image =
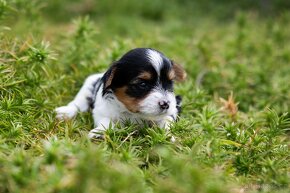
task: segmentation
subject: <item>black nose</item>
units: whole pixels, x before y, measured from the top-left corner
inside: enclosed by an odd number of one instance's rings
[[[163,100],[158,103],[160,107],[160,108],[164,110],[169,108],[169,101]]]

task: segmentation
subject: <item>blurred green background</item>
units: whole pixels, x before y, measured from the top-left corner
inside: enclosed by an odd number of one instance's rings
[[[19,0],[1,0],[0,14],[2,19],[2,32],[9,36],[14,36],[26,39],[29,37],[36,41],[48,40],[59,55],[58,61],[68,65],[83,63],[102,66],[109,64],[130,49],[136,47],[154,47],[185,66],[193,82],[210,93],[225,97],[232,91],[237,92],[237,99],[240,103],[240,110],[247,111],[253,107],[261,109],[268,106],[275,108],[280,112],[289,111],[289,94],[288,79],[284,77],[289,71],[288,63],[290,59],[288,41],[289,41],[290,1],[284,0],[246,0],[238,1],[222,0],[218,1],[212,0],[197,1],[181,0],[154,1],[148,0],[139,1],[131,0],[114,1],[110,0],[101,0],[97,1],[89,0],[52,0],[48,1],[34,0],[29,1]],[[97,53],[105,54],[111,51],[111,56],[105,61],[101,60]]]

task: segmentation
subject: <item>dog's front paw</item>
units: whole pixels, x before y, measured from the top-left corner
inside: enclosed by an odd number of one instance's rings
[[[105,132],[101,130],[97,127],[98,128],[93,129],[89,132],[88,137],[91,139],[104,139],[104,137],[103,132]]]
[[[72,119],[72,118],[76,116],[78,110],[77,107],[73,106],[61,106],[63,107],[59,107],[55,109],[56,114],[56,118],[60,120]]]
[[[171,136],[170,139],[171,142],[174,143],[176,142],[176,138],[173,136]]]

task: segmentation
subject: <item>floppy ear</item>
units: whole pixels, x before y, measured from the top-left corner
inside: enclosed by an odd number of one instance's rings
[[[178,64],[173,61],[171,61],[173,69],[175,75],[175,79],[177,82],[181,82],[185,80],[187,76],[186,72],[185,71],[182,66]]]
[[[106,72],[103,76],[104,88],[102,89],[106,90],[109,86],[111,86],[112,81],[114,77],[116,70],[116,63],[113,63],[111,66]]]

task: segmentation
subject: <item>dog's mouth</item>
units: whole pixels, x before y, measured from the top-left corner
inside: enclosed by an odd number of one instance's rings
[[[168,113],[168,109],[160,109],[160,112],[157,114],[162,115],[166,115]]]

